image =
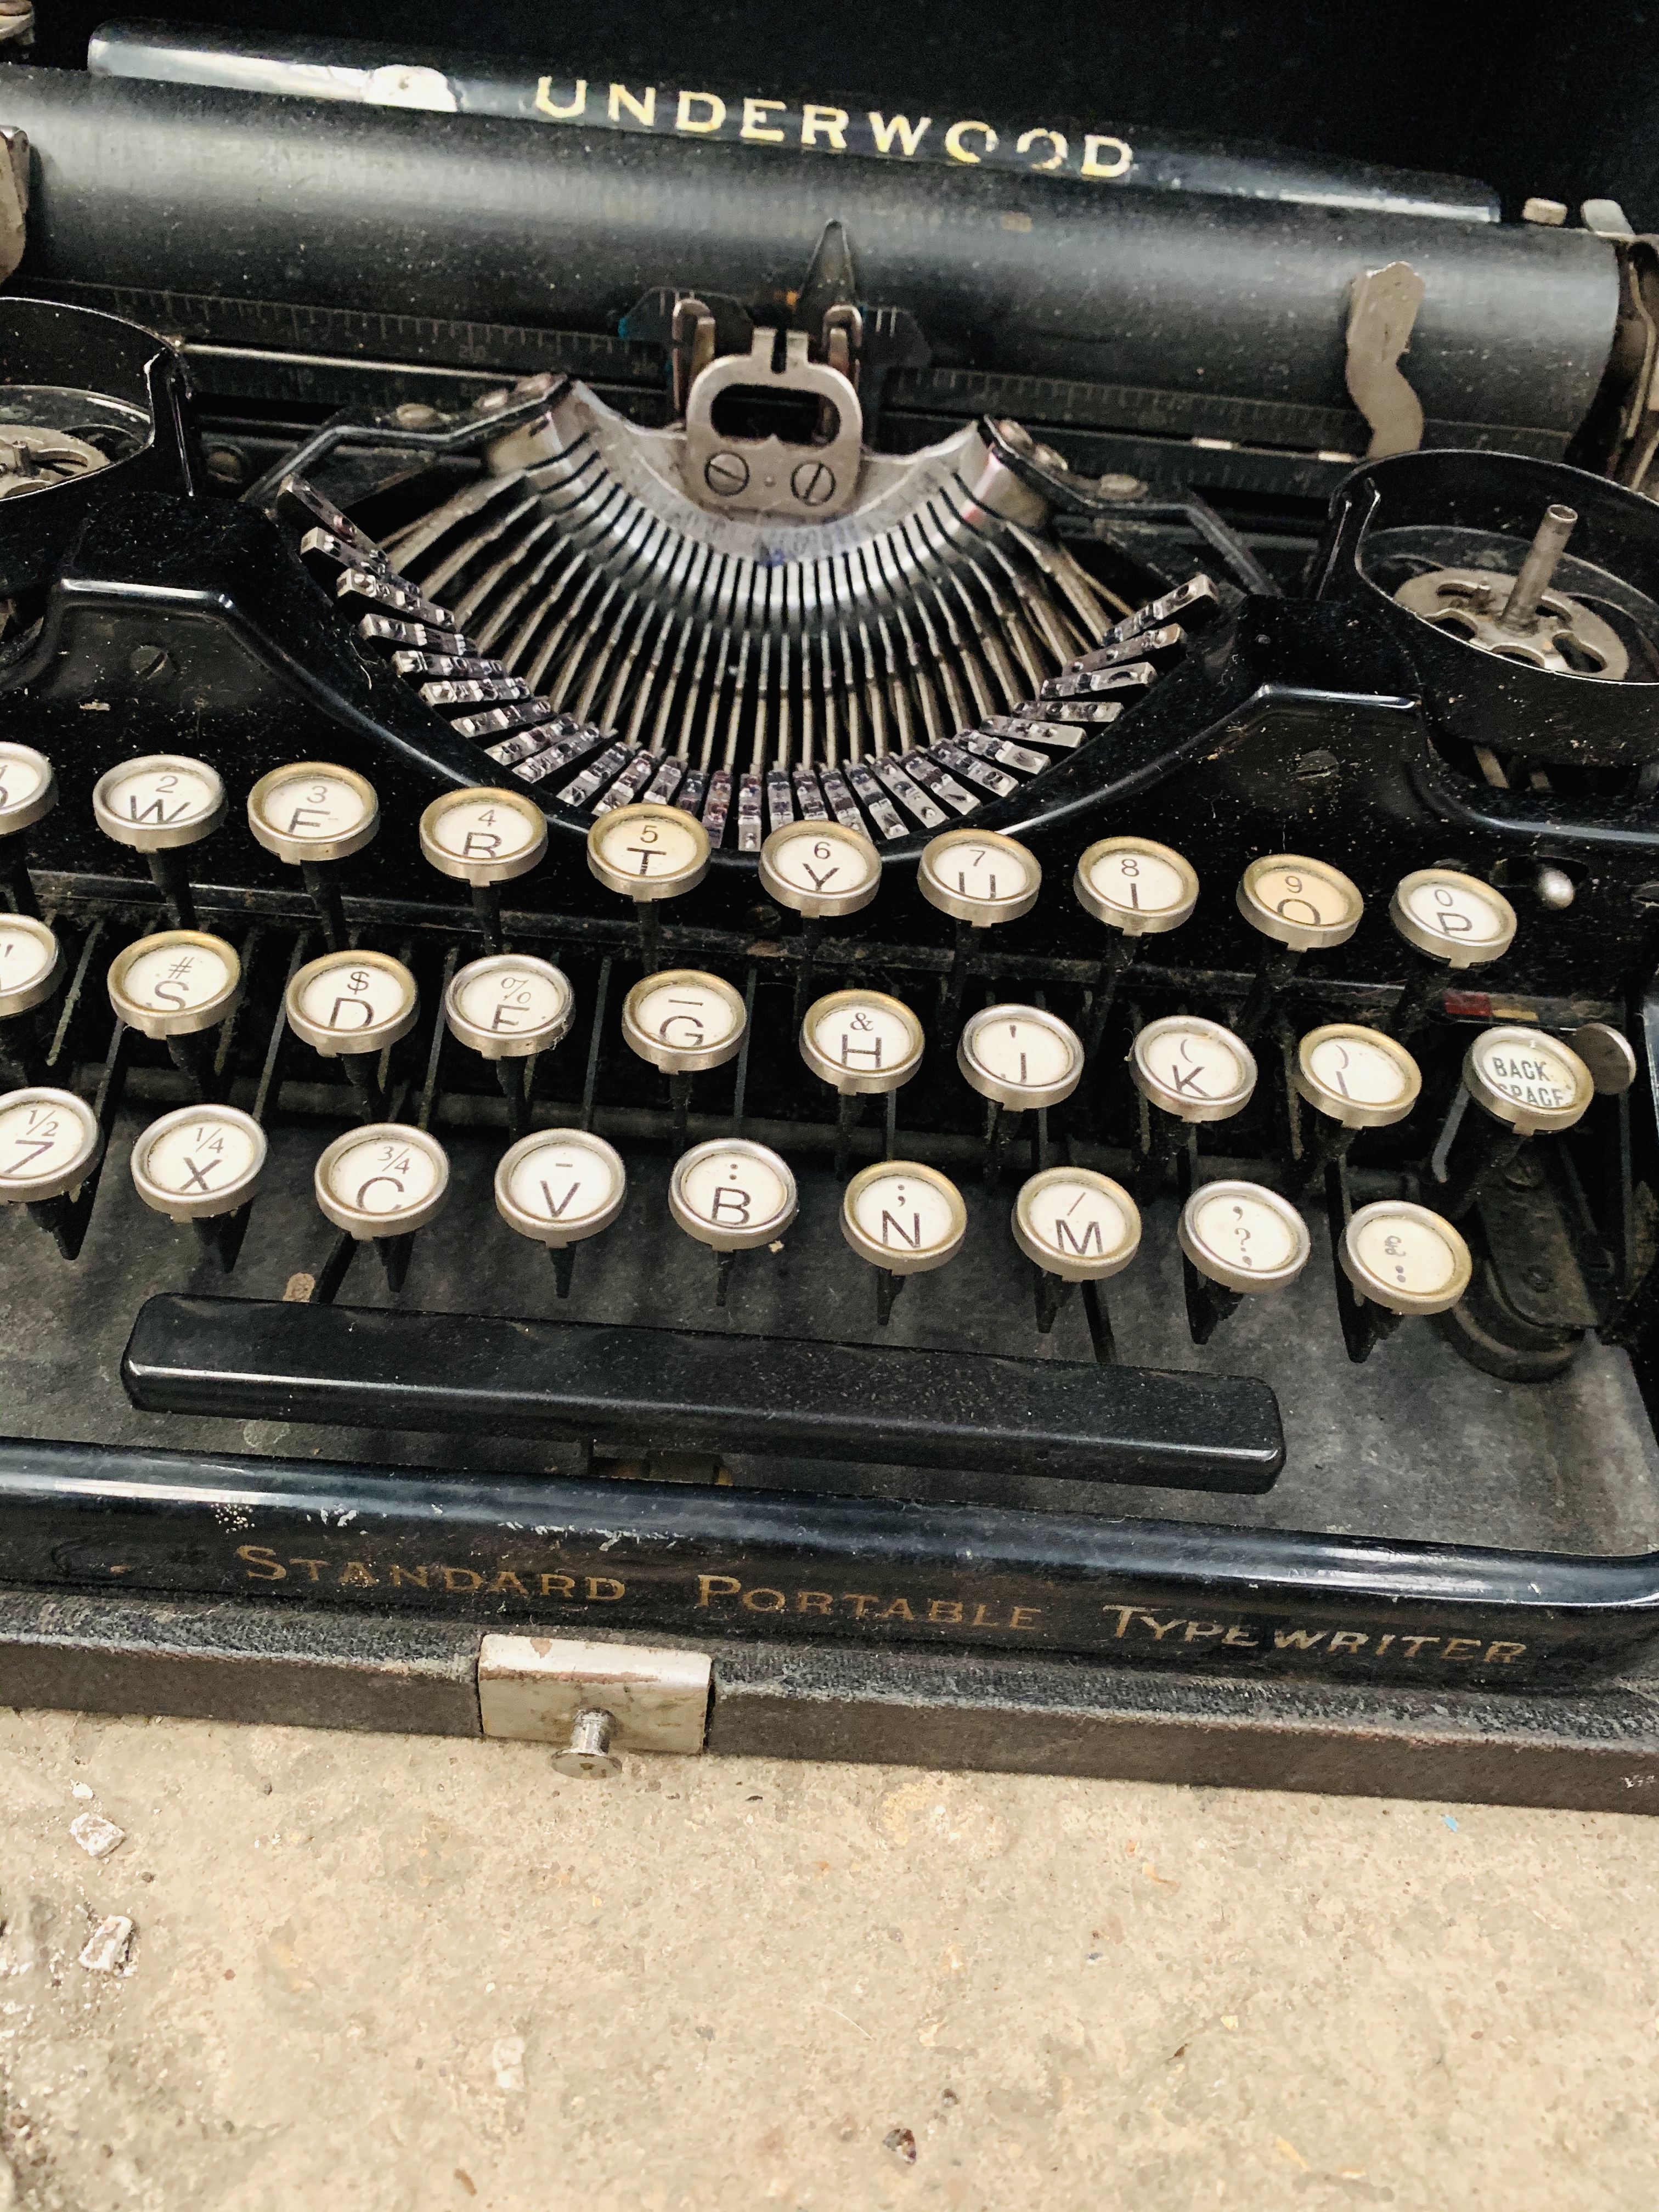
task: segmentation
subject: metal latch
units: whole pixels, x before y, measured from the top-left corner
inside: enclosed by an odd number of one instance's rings
[[[483,1733],[488,1738],[561,1743],[552,1764],[563,1774],[593,1778],[618,1771],[617,1752],[698,1753],[703,1747],[711,1686],[711,1661],[706,1654],[629,1644],[489,1633],[482,1638],[477,1680]]]

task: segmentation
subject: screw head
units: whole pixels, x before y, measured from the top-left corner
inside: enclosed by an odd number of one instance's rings
[[[131,675],[142,681],[157,681],[173,673],[173,665],[171,657],[163,647],[152,643],[143,643],[133,648],[129,656],[128,664]]]

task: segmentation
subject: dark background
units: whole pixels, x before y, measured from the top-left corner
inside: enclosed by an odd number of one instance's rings
[[[659,82],[750,85],[762,92],[850,94],[872,104],[1079,118],[1229,139],[1266,139],[1310,150],[1480,177],[1498,187],[1511,219],[1531,192],[1577,204],[1590,195],[1619,198],[1638,228],[1659,229],[1659,0],[1578,0],[1553,9],[1528,1],[1310,6],[1289,0],[1064,0],[949,6],[922,0],[591,0],[578,14],[519,0],[458,11],[452,0],[214,0],[195,6],[131,10],[190,21],[495,53]],[[34,61],[64,68],[82,65],[91,30],[121,10],[88,0],[43,0]]]

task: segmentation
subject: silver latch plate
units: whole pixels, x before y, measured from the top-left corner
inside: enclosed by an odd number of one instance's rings
[[[712,1662],[702,1653],[620,1644],[491,1633],[482,1638],[478,1670],[478,1692],[483,1735],[495,1739],[565,1742],[579,1711],[600,1708],[612,1717],[611,1747],[615,1752],[696,1753],[702,1749],[710,1693]]]

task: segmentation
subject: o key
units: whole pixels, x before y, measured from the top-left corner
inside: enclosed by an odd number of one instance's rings
[[[1327,863],[1299,855],[1280,854],[1258,859],[1246,867],[1237,889],[1237,905],[1246,921],[1272,943],[1273,949],[1263,955],[1236,1026],[1247,1042],[1259,1033],[1281,988],[1306,952],[1341,945],[1352,936],[1364,914],[1364,897],[1347,875]]]
[[[448,1195],[449,1168],[444,1148],[430,1135],[412,1126],[381,1122],[350,1131],[331,1142],[317,1161],[313,1182],[318,1205],[326,1218],[356,1241],[381,1240],[410,1235],[438,1218]]]
[[[267,1159],[266,1133],[251,1115],[224,1105],[206,1108],[187,1107],[163,1115],[143,1130],[133,1146],[130,1164],[134,1185],[143,1204],[176,1223],[211,1219],[237,1211],[252,1199]]]

